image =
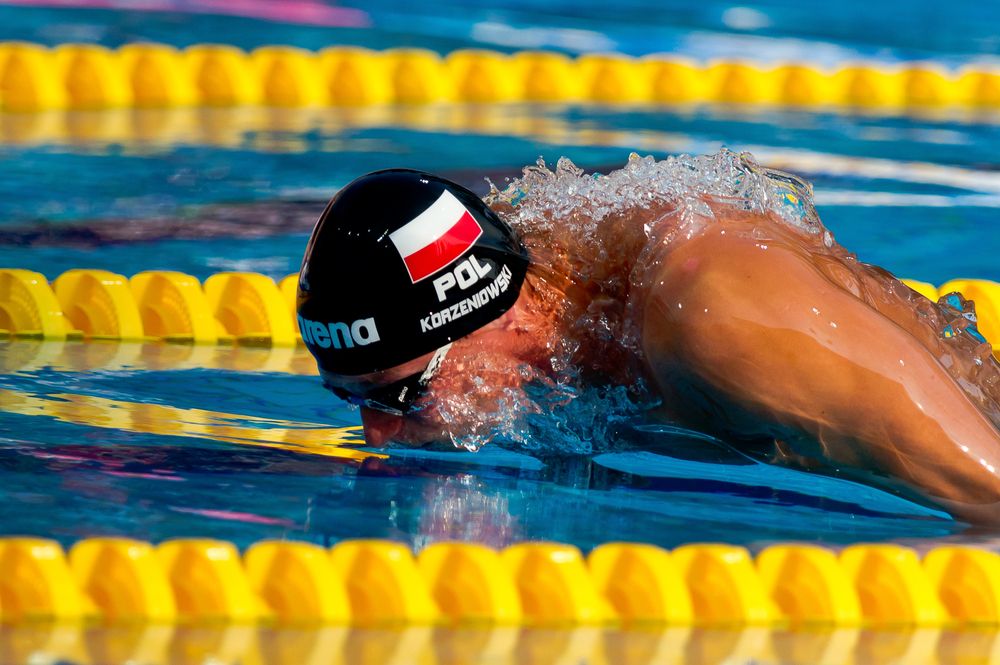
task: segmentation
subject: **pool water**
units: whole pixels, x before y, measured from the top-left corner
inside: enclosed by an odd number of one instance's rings
[[[702,434],[628,420],[600,426],[599,435],[570,446],[554,438],[522,446],[500,442],[472,455],[444,445],[421,450],[366,448],[355,412],[322,389],[302,350],[66,342],[6,342],[0,352],[0,532],[53,537],[67,544],[87,535],[121,535],[156,541],[177,536],[211,536],[245,545],[264,538],[293,538],[328,544],[347,537],[393,538],[418,548],[439,540],[469,540],[497,546],[537,539],[564,541],[586,548],[615,539],[669,546],[692,541],[730,542],[758,548],[772,541],[804,540],[832,544],[889,540],[918,546],[945,541],[988,542],[997,534],[968,528],[937,511],[855,483],[761,464]],[[52,280],[70,267],[103,268],[129,276],[144,269],[178,270],[203,278],[224,270],[257,271],[278,279],[297,270],[311,221],[335,189],[367,170],[397,165],[442,172],[485,192],[487,175],[499,184],[541,155],[551,163],[564,154],[588,170],[617,168],[634,151],[656,155],[749,149],[766,165],[798,173],[814,182],[819,213],[842,244],[899,275],[939,284],[957,276],[1000,280],[1000,235],[995,224],[1000,198],[1000,127],[990,115],[931,114],[920,117],[812,113],[762,108],[519,106],[498,108],[436,107],[423,110],[158,112],[152,134],[143,111],[57,114],[46,119],[0,116],[0,265],[40,271]],[[26,35],[44,42],[58,19],[107,44],[136,33],[166,39],[169,14],[141,23],[130,13],[0,9]],[[397,31],[387,8],[372,8],[366,33],[303,31],[313,40],[346,34],[371,46],[387,46]],[[191,35],[254,46],[268,22],[242,18],[214,35],[205,21],[194,21]],[[872,53],[831,29],[812,43],[835,43],[844,53]],[[932,46],[945,61],[970,55],[944,40]],[[895,36],[893,57],[917,52],[904,30]],[[448,49],[452,43],[427,32],[408,41]],[[471,18],[466,20],[456,47],[478,42]],[[757,36],[781,51],[787,44],[776,34]],[[618,43],[629,31],[613,25],[606,36]],[[730,28],[729,41],[747,37]],[[277,36],[299,34],[284,25]],[[791,9],[774,9],[775,22]]]

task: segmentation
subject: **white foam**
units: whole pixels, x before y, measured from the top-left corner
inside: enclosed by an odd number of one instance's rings
[[[776,212],[790,224],[812,233],[818,232],[822,227],[813,209],[812,185],[792,175],[760,167],[750,153],[737,153],[723,148],[715,154],[698,156],[682,155],[659,161],[633,153],[624,168],[606,174],[586,174],[566,158],[560,158],[554,170],[549,170],[541,160],[536,166],[525,168],[523,177],[511,182],[502,192],[495,189],[486,200],[507,202],[514,206],[511,224],[528,226],[547,223],[578,224],[580,238],[595,237],[596,226],[610,214],[670,201],[691,212],[710,216],[707,201],[725,201],[746,210]]]

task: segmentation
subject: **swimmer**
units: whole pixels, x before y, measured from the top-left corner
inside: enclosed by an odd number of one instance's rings
[[[758,451],[765,441],[769,461],[855,478],[942,507],[960,519],[978,523],[1000,523],[1000,367],[976,327],[972,303],[952,294],[933,304],[881,269],[863,263],[835,242],[812,208],[810,186],[791,175],[762,168],[747,155],[724,151],[712,156],[671,158],[661,161],[633,156],[619,172],[588,175],[563,160],[553,172],[540,165],[484,201],[467,189],[429,174],[407,170],[375,171],[352,182],[333,198],[313,230],[300,273],[297,320],[306,345],[316,358],[325,387],[360,409],[368,444],[450,441],[474,449],[499,433],[516,439],[524,414],[543,413],[573,400],[582,386],[624,386],[650,418],[679,424]]]

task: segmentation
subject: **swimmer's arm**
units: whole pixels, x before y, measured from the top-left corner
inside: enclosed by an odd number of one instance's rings
[[[669,400],[700,413],[709,423],[730,422],[734,429],[795,440],[796,453],[831,463],[888,475],[960,517],[975,522],[1000,522],[1000,434],[930,353],[909,332],[822,275],[802,253],[775,244],[764,248],[753,240],[716,234],[694,239],[667,256],[645,309],[644,344],[653,370]]]

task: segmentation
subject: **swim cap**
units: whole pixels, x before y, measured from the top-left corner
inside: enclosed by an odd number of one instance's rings
[[[529,264],[526,251],[510,227],[471,191],[437,176],[413,170],[395,169],[372,172],[353,181],[334,196],[314,228],[300,271],[297,300],[298,324],[304,341],[324,372],[342,375],[356,375],[382,370],[411,360],[469,334],[501,316],[516,302]]]

